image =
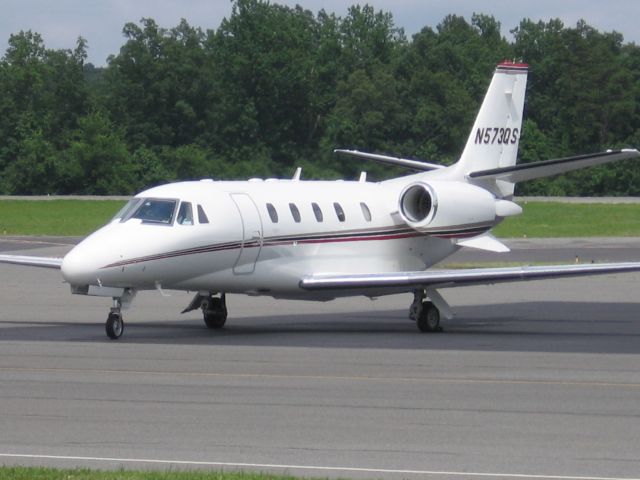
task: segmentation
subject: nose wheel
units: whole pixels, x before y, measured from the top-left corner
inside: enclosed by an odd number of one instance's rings
[[[110,339],[115,340],[120,338],[124,330],[124,323],[121,314],[112,312],[110,313],[106,322],[106,331],[107,335]]]
[[[124,331],[124,323],[122,318],[121,309],[121,302],[119,298],[114,298],[114,305],[111,309],[106,322],[106,333],[109,338],[113,340],[119,339],[122,335]]]

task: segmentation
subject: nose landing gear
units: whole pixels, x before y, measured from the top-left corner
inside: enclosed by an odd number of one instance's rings
[[[105,327],[107,336],[112,340],[116,340],[120,338],[124,331],[124,322],[122,316],[122,311],[128,308],[136,295],[136,290],[130,288],[120,289],[119,296],[113,296],[113,305],[108,316]],[[115,289],[107,289],[104,293],[113,291]],[[104,294],[99,296],[105,296]]]
[[[106,322],[106,334],[110,339],[115,340],[119,339],[123,333],[124,329],[124,323],[122,318],[121,309],[121,300],[118,298],[113,298],[114,305],[111,309]]]

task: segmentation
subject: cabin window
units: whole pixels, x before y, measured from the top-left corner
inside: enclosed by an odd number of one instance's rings
[[[177,219],[177,223],[181,225],[194,225],[192,206],[190,202],[182,202],[178,211]]]
[[[172,224],[177,200],[163,199],[144,199],[141,205],[137,209],[131,218],[141,219],[143,223],[170,225]]]
[[[323,220],[323,215],[322,211],[317,203],[316,204],[315,202],[311,204],[315,217],[318,222],[322,222]]]
[[[345,214],[343,209],[339,203],[335,202],[333,205],[338,219],[340,222],[344,222],[346,218]]]
[[[208,218],[202,206],[198,204],[197,207],[198,218],[198,222],[201,224],[208,224],[209,222]]]
[[[362,212],[364,217],[367,222],[370,222],[372,218],[371,213],[367,205],[363,202],[361,202],[360,205]]]
[[[277,212],[275,208],[272,203],[267,203],[266,206],[268,213],[270,218],[273,223],[278,223],[278,216]]]
[[[140,198],[133,198],[127,202],[115,215],[112,219],[112,221],[118,219],[122,222],[129,218],[131,214],[138,206],[143,200]]]
[[[300,223],[301,221],[301,216],[298,207],[293,203],[289,203],[290,210],[293,218],[296,223]]]

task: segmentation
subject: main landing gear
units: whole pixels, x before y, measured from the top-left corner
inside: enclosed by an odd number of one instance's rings
[[[203,297],[203,299],[200,307],[203,313],[204,324],[211,329],[221,329],[225,325],[227,317],[226,297],[224,293],[219,297],[210,296],[208,297]]]
[[[431,289],[427,290],[422,289],[414,291],[414,300],[410,307],[409,317],[416,322],[418,329],[422,332],[441,332],[442,328],[440,325],[441,311],[445,318],[451,318],[452,314],[447,304],[437,291]]]
[[[221,329],[225,325],[227,317],[226,297],[224,293],[223,293],[218,296],[205,292],[196,294],[196,295],[190,303],[181,313],[186,313],[200,308],[202,310],[204,322],[207,327],[211,329]]]

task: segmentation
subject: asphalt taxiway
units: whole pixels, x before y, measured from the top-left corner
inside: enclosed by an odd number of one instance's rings
[[[640,319],[638,313],[639,274],[630,274],[442,290],[457,315],[440,334],[419,334],[407,317],[408,294],[371,300],[355,298],[321,304],[229,296],[229,325],[222,331],[207,331],[197,313],[179,314],[191,297],[182,293],[142,293],[125,315],[126,331],[119,341],[109,341],[103,331],[110,300],[71,295],[57,271],[0,264],[0,464],[44,465],[65,467],[185,469],[240,469],[325,477],[398,478],[640,478]],[[563,248],[568,259],[627,261],[640,259],[640,247],[635,240],[611,240],[581,244],[526,241],[505,261],[543,261]],[[70,248],[68,239],[20,239],[1,240],[0,250],[26,254],[61,255]],[[461,263],[476,261],[474,256],[451,259]]]

